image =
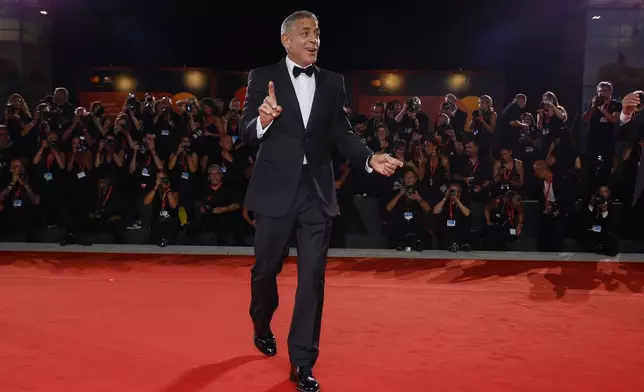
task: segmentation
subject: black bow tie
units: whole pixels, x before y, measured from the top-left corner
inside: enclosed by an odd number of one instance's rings
[[[314,66],[310,66],[305,68],[297,67],[299,66],[294,66],[293,70],[293,74],[296,79],[300,74],[304,73],[309,77],[310,77],[314,74],[315,70]]]

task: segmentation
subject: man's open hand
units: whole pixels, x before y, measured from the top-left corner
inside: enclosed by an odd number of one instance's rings
[[[274,87],[274,84],[271,80],[268,85],[268,96],[266,96],[262,104],[259,108],[259,118],[262,128],[266,128],[270,123],[280,115],[282,111],[282,107],[277,104]]]
[[[397,168],[403,167],[404,163],[401,161],[392,157],[388,154],[375,154],[371,156],[368,164],[372,169],[381,174],[385,176],[391,176],[395,172]]]

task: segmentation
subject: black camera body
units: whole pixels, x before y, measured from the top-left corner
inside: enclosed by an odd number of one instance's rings
[[[169,185],[170,183],[170,178],[166,177],[161,178],[161,183],[165,185]]]
[[[450,189],[449,191],[449,195],[451,196],[455,196],[457,195],[457,191],[454,189]]]
[[[591,204],[595,207],[599,207],[597,206],[603,205],[607,206],[608,204],[608,198],[601,194],[593,194],[591,197]]]
[[[607,98],[601,95],[597,95],[595,103],[597,107],[599,107],[605,105],[607,101]]]
[[[481,116],[481,114],[480,110],[475,110],[472,112],[472,116],[475,121]]]
[[[97,117],[101,117],[105,112],[105,108],[101,105],[97,105],[95,108],[94,112],[94,116]]]
[[[113,139],[106,139],[105,142],[106,145],[110,147],[114,145],[115,144],[115,140]]]
[[[186,105],[186,112],[189,113],[193,112],[194,108],[193,104],[190,102],[189,101]]]
[[[444,111],[452,111],[454,109],[452,104],[449,102],[443,102],[441,106],[441,110]]]
[[[168,107],[163,107],[161,110],[162,115],[164,115],[164,116],[169,114],[169,112],[170,112]]]
[[[139,107],[139,103],[134,94],[132,93],[130,93],[127,98],[126,101],[127,106],[129,110],[135,111]]]
[[[405,186],[405,193],[407,197],[411,196],[416,192],[416,188],[413,186]]]
[[[405,104],[409,113],[415,113],[420,110],[419,109],[417,102],[414,98],[410,98],[405,101]]]
[[[546,106],[546,103],[543,101],[539,103],[537,109],[540,110],[545,110]]]

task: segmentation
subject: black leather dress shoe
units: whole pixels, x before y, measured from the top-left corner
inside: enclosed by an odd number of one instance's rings
[[[275,356],[277,353],[276,341],[274,336],[271,331],[266,331],[268,332],[255,333],[254,338],[254,343],[258,350],[263,354],[270,357]]]
[[[290,381],[296,383],[296,390],[299,392],[320,392],[320,386],[318,382],[314,377],[312,373],[312,369],[309,367],[296,367],[291,364],[290,377]]]

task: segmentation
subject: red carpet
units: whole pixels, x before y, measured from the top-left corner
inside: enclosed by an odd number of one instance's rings
[[[522,392],[564,391],[602,392],[644,391],[644,264],[569,263],[360,259],[332,259],[329,263],[320,361],[314,370],[325,391],[423,391]],[[287,379],[286,339],[295,289],[295,264],[286,265],[280,278],[281,300],[273,325],[281,350],[276,358],[264,359],[253,349],[248,311],[250,257],[162,256],[79,254],[1,253],[0,258],[0,390],[4,392],[25,391],[62,392],[110,392],[295,391]]]

